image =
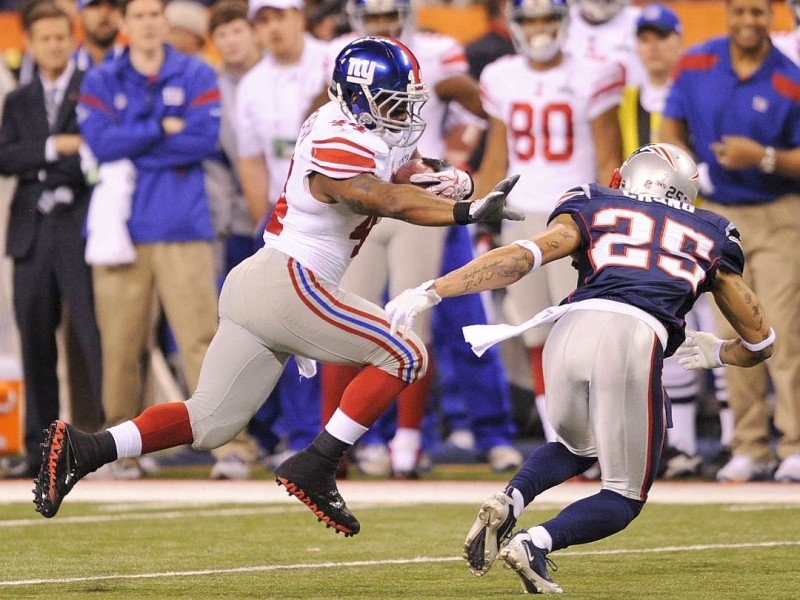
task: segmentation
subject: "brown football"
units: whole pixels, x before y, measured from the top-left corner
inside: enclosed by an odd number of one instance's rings
[[[410,177],[415,174],[424,173],[432,173],[436,171],[430,166],[426,165],[422,158],[414,158],[400,165],[394,172],[392,176],[392,183],[409,184],[410,182]]]

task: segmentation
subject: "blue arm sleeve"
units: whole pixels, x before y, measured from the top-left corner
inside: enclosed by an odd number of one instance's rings
[[[159,122],[152,116],[133,114],[128,115],[124,120],[119,117],[113,108],[113,98],[115,91],[110,80],[103,71],[93,69],[88,72],[82,83],[78,109],[81,133],[99,162],[108,162],[124,158],[134,158],[150,150],[163,136]]]
[[[186,78],[191,82],[184,115],[185,127],[180,133],[167,136],[154,145],[147,154],[138,157],[133,161],[138,170],[152,170],[178,167],[197,163],[214,155],[218,143],[221,110],[220,105],[220,95],[213,70],[204,65],[194,75]]]

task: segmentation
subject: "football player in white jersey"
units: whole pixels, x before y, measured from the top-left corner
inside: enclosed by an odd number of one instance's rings
[[[442,129],[448,101],[455,101],[477,116],[485,118],[477,82],[469,74],[464,48],[454,39],[440,34],[416,31],[409,0],[349,0],[347,11],[353,32],[331,41],[331,54],[334,58],[347,42],[360,35],[378,35],[402,40],[418,58],[430,91],[430,98],[421,112],[428,126],[418,145],[419,154],[426,157],[444,157],[446,148]],[[390,294],[395,294],[419,281],[433,278],[439,274],[446,235],[446,229],[423,229],[404,222],[386,220],[376,226],[365,244],[365,250],[353,263],[342,280],[342,287],[379,304],[388,284]],[[430,393],[432,378],[426,378],[404,391],[398,402],[397,430],[387,450],[379,433],[371,433],[357,453],[360,468],[368,474],[384,475],[388,465],[396,478],[414,478],[418,476],[418,462],[421,452],[421,426]],[[325,364],[322,368],[322,418],[324,422],[338,405],[343,390],[357,373],[353,367]],[[466,197],[472,190],[472,182],[465,172],[449,168],[441,177],[443,186],[451,186],[453,197]],[[415,324],[415,331],[427,346],[430,342],[430,315],[426,316]]]
[[[267,52],[262,60],[243,77],[237,91],[236,112],[237,143],[240,159],[239,168],[243,189],[253,221],[260,224],[280,195],[288,171],[298,132],[303,122],[312,110],[312,103],[319,89],[327,84],[331,70],[323,66],[327,56],[327,45],[306,33],[303,12],[303,0],[253,0],[249,3],[248,12],[261,44]]]
[[[474,177],[477,191],[489,189],[492,178],[518,172],[525,174],[509,198],[509,204],[526,213],[526,221],[518,227],[504,224],[500,234],[502,243],[529,236],[543,227],[557,197],[576,179],[610,181],[614,169],[621,161],[621,135],[617,112],[623,87],[622,69],[616,63],[576,57],[564,52],[563,45],[569,20],[566,0],[515,0],[511,8],[509,28],[519,53],[499,59],[485,68],[480,81],[485,109],[490,116],[484,158]],[[575,289],[577,273],[568,262],[555,263],[508,288],[503,304],[507,320],[520,324],[534,313],[560,301]],[[546,396],[541,368],[541,353],[548,330],[544,328],[526,332],[522,339],[529,352],[537,408],[547,441],[554,441],[555,435],[546,418]]]
[[[791,59],[796,64],[800,65],[800,0],[787,0],[787,4],[791,11],[794,17],[796,26],[794,30],[789,32],[778,32],[771,34],[772,41],[776,48]]]
[[[570,22],[566,50],[576,56],[582,56],[600,60],[612,60],[622,65],[625,69],[626,82],[630,85],[637,84],[643,80],[645,72],[636,52],[636,24],[641,8],[630,5],[630,0],[575,0],[570,7]]]
[[[363,38],[348,45],[336,60],[331,87],[331,101],[309,117],[301,129],[287,181],[264,233],[265,247],[233,269],[224,284],[219,303],[219,327],[205,357],[197,390],[187,402],[164,403],[147,408],[139,417],[97,434],[87,434],[59,420],[52,423],[42,446],[43,465],[35,482],[35,504],[42,516],[53,517],[76,481],[108,462],[189,443],[196,449],[212,449],[232,439],[247,423],[273,389],[289,357],[296,354],[306,375],[314,371],[312,360],[365,366],[345,391],[339,408],[311,445],[283,462],[276,470],[276,480],[314,512],[321,522],[349,536],[361,529],[338,491],[334,474],[341,458],[405,387],[423,377],[428,366],[425,348],[418,336],[394,337],[383,308],[339,288],[340,278],[381,216],[433,227],[525,217],[505,207],[505,199],[517,178],[505,179],[487,196],[471,201],[453,201],[414,186],[388,183],[395,168],[415,154],[416,142],[426,127],[419,110],[429,96],[416,58],[403,44],[383,38]]]

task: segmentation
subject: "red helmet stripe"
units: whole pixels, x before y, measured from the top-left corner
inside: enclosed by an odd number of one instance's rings
[[[415,56],[407,46],[401,42],[397,40],[393,40],[407,56],[412,67],[412,71],[415,79],[415,83],[421,83],[422,81],[421,75],[420,66]]]

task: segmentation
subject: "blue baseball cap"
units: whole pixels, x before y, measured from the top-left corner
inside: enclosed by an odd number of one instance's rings
[[[669,8],[662,4],[651,4],[644,7],[643,8],[636,24],[636,30],[637,34],[644,30],[649,29],[654,30],[665,36],[673,33],[682,34],[682,29],[681,24],[677,15]]]

